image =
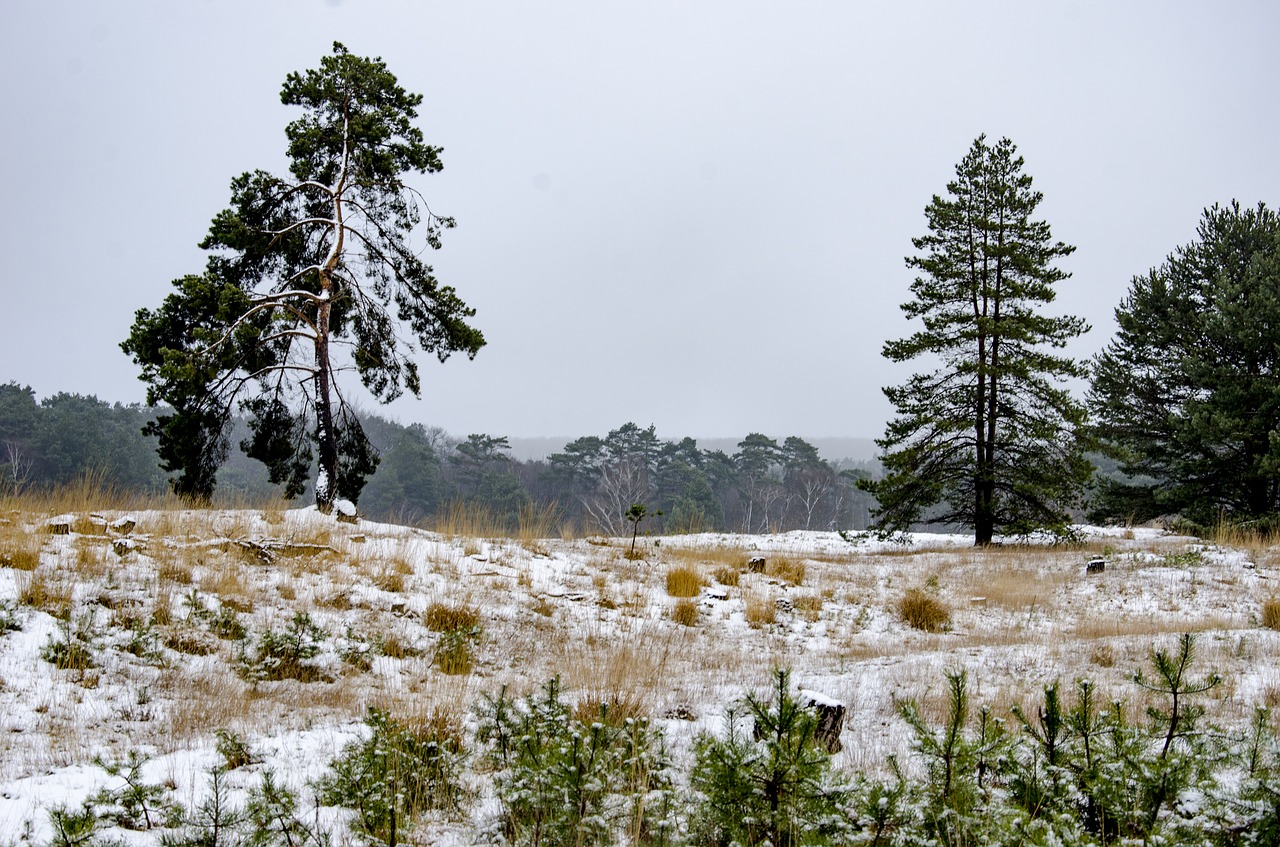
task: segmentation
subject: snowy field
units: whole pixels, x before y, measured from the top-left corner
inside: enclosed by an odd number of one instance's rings
[[[848,771],[879,772],[892,752],[909,762],[909,729],[897,715],[895,700],[912,699],[935,721],[945,705],[947,669],[966,669],[974,698],[1004,716],[1015,703],[1031,710],[1046,684],[1088,678],[1137,716],[1145,704],[1131,680],[1155,648],[1171,648],[1179,632],[1198,632],[1198,671],[1225,677],[1208,704],[1208,719],[1225,726],[1243,725],[1257,706],[1280,704],[1280,633],[1261,626],[1262,607],[1276,593],[1280,549],[1210,546],[1155,530],[1081,529],[1085,543],[1072,549],[1024,543],[977,551],[964,536],[918,535],[899,545],[808,531],[769,536],[701,535],[640,539],[632,559],[629,539],[489,538],[461,531],[449,536],[385,524],[339,524],[310,510],[109,513],[61,515],[67,534],[51,534],[46,516],[12,512],[0,519],[0,835],[0,845],[50,843],[49,809],[76,807],[95,792],[121,783],[97,763],[120,762],[133,750],[150,758],[140,775],[189,810],[208,796],[210,771],[225,761],[216,746],[219,729],[247,742],[259,761],[228,772],[227,786],[240,801],[267,770],[303,795],[347,743],[367,733],[362,719],[371,705],[401,714],[443,713],[474,729],[476,703],[506,685],[522,695],[558,675],[568,701],[591,697],[628,703],[654,719],[677,762],[687,761],[696,734],[720,731],[724,709],[746,692],[767,690],[774,668],[790,668],[796,685],[844,702],[847,711],[837,764]],[[256,677],[250,669],[262,632],[284,632],[301,612],[318,626],[305,680]],[[417,839],[466,844],[497,812],[483,769],[472,766],[467,778],[477,794],[466,819],[429,821],[416,831]],[[480,631],[470,639],[470,672],[445,674],[437,662],[442,635],[431,616],[443,608],[476,612]],[[902,622],[897,603],[912,588],[939,600],[952,614],[943,630],[925,633]],[[702,584],[690,607],[668,593],[668,575],[691,569]],[[344,844],[346,811],[320,807],[314,814]],[[158,844],[164,829],[107,832],[129,844]],[[1086,574],[1087,562],[1102,559],[1105,571]]]

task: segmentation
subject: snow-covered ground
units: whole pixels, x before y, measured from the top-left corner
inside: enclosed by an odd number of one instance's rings
[[[46,516],[15,513],[1,519],[0,618],[13,624],[0,638],[0,845],[49,842],[49,809],[75,806],[99,789],[121,783],[93,761],[118,762],[135,749],[150,758],[141,775],[189,809],[208,796],[210,770],[221,762],[214,733],[224,729],[247,741],[261,761],[227,774],[233,796],[241,797],[266,769],[299,790],[318,778],[345,744],[363,733],[368,706],[420,713],[437,708],[474,727],[474,704],[503,685],[524,693],[559,675],[567,698],[616,697],[638,704],[663,728],[676,761],[687,761],[695,734],[720,729],[724,708],[747,691],[766,689],[774,668],[791,668],[796,685],[848,706],[838,765],[851,770],[880,771],[888,754],[908,752],[908,727],[896,716],[895,699],[917,699],[927,717],[941,714],[948,668],[966,669],[975,698],[1004,715],[1012,704],[1031,704],[1048,683],[1087,677],[1138,713],[1144,701],[1129,681],[1155,648],[1170,647],[1179,631],[1197,631],[1200,668],[1226,677],[1209,704],[1209,718],[1225,725],[1246,722],[1255,705],[1280,701],[1280,633],[1260,626],[1261,607],[1275,592],[1280,550],[1219,548],[1149,530],[1083,528],[1085,547],[1015,544],[979,551],[963,536],[918,534],[902,545],[812,531],[763,536],[714,534],[640,539],[635,560],[627,557],[630,539],[522,539],[440,535],[393,525],[338,523],[309,509],[284,512],[156,512],[65,515],[70,533],[48,534]],[[313,659],[317,680],[246,681],[236,670],[263,630],[283,631],[300,611],[326,632]],[[475,609],[481,627],[471,674],[445,675],[432,660],[440,634],[426,625],[433,607]],[[920,589],[951,608],[950,626],[934,634],[913,629],[898,618],[897,603],[909,589]],[[705,580],[693,626],[674,622],[666,575],[678,566],[692,568]],[[470,820],[436,823],[432,836],[465,844],[492,811],[481,772],[470,774],[480,796]],[[49,645],[77,642],[78,632],[87,644],[90,666],[57,669]],[[246,642],[218,636],[213,623],[219,614],[248,628]],[[132,844],[159,844],[159,831],[112,833]],[[344,812],[325,808],[321,819],[340,831]],[[1087,575],[1086,564],[1103,559],[1106,571]]]

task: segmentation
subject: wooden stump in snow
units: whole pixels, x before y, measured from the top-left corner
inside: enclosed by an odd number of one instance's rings
[[[842,731],[845,712],[844,704],[816,691],[800,689],[797,695],[797,703],[816,714],[817,724],[814,734],[815,742],[830,754],[838,753],[843,749],[839,737]],[[753,738],[758,741],[765,737],[758,724],[753,729]]]
[[[844,704],[816,691],[800,689],[798,700],[817,713],[818,723],[815,733],[815,740],[832,754],[842,751],[842,745],[838,737],[842,731],[845,712]]]
[[[750,557],[748,564],[748,571],[752,573],[762,573],[765,571],[766,563],[765,557],[760,556]]]
[[[1088,562],[1086,568],[1086,574],[1096,574],[1105,572],[1106,567],[1106,563],[1104,559],[1095,559]]]

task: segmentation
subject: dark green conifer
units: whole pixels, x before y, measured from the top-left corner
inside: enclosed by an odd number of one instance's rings
[[[896,363],[922,359],[935,370],[914,374],[906,384],[883,389],[898,411],[881,440],[886,477],[863,485],[879,499],[874,526],[884,532],[904,531],[925,516],[937,522],[972,526],[976,545],[989,544],[997,532],[1022,533],[1039,528],[1063,532],[1070,523],[1069,512],[1090,473],[1081,438],[1085,409],[1061,386],[1063,380],[1084,375],[1080,365],[1053,352],[1089,329],[1081,318],[1047,316],[1040,311],[1055,300],[1055,286],[1070,276],[1054,264],[1075,249],[1052,239],[1048,223],[1033,218],[1041,199],[1012,142],[1004,138],[992,146],[980,135],[958,166],[946,198],[935,196],[925,210],[929,234],[912,241],[919,254],[906,258],[907,266],[921,272],[910,287],[915,299],[901,305],[908,318],[921,320],[923,328],[906,338],[885,343],[883,355]]]

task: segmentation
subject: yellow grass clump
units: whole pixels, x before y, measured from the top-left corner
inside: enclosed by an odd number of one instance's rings
[[[698,609],[696,604],[691,599],[679,599],[672,609],[671,616],[673,621],[684,626],[696,626],[698,619]]]
[[[950,609],[943,601],[919,589],[909,589],[897,604],[897,612],[900,619],[913,628],[928,632],[940,632],[950,624],[951,618]]]
[[[1261,616],[1262,625],[1267,628],[1274,630],[1280,630],[1280,598],[1273,597],[1263,602]]]
[[[668,595],[678,598],[690,598],[698,596],[703,586],[702,576],[694,568],[687,566],[678,566],[669,570],[666,575],[666,588]]]
[[[453,632],[472,629],[479,626],[480,620],[480,613],[475,607],[465,604],[450,604],[435,602],[430,605],[424,614],[423,621],[425,625],[429,630],[437,632]]]
[[[800,560],[795,560],[785,557],[770,557],[767,561],[765,571],[766,575],[782,580],[792,585],[801,585],[804,581],[806,573],[806,564]]]

